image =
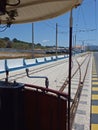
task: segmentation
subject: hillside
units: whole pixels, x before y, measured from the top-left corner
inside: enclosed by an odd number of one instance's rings
[[[4,37],[6,38],[0,38],[0,48],[9,48],[18,49],[31,50],[32,48],[32,43],[30,43],[18,40],[15,38],[11,41],[8,37]],[[38,43],[36,44],[34,44],[34,48],[37,49],[43,49],[44,47],[40,45],[42,44]]]
[[[0,59],[11,58],[21,58],[19,57],[25,58],[40,57],[44,57],[42,56],[46,57],[44,56],[56,55],[55,46],[43,46],[39,43],[34,44],[23,41],[17,40],[15,37],[13,40],[9,40],[11,39],[7,37],[3,38],[0,38]],[[66,53],[65,51],[67,50],[62,50],[62,52],[59,48],[58,53],[59,54],[64,54]],[[33,45],[34,46],[34,50],[32,53]]]
[[[25,58],[32,58],[32,43],[30,43],[18,40],[15,38],[11,41],[8,37],[4,37],[6,38],[0,38],[0,59],[13,58],[22,58],[20,57]],[[41,50],[48,49],[51,47],[45,47],[43,46],[39,43],[35,44],[34,43],[34,48],[35,52],[37,49],[38,51],[36,52],[43,52],[38,50]],[[34,53],[34,55],[33,53],[34,57],[42,57],[46,54],[42,53]]]

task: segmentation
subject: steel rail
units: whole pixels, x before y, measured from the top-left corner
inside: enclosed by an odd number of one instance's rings
[[[69,78],[69,76],[67,76],[67,79],[66,77],[65,81],[59,90],[61,92],[65,89],[68,84]],[[83,61],[78,67],[74,73],[72,74],[71,79],[72,79],[79,69],[79,67],[81,67],[84,63],[86,60],[88,56],[87,54],[87,56]]]
[[[52,64],[47,65],[47,64],[44,66],[38,68],[32,69],[34,68],[30,69],[29,75],[30,73],[30,75],[35,74],[44,70],[50,69],[50,68],[61,65],[62,64],[66,64],[64,63],[68,62],[68,60],[60,61],[62,60],[55,62],[57,63],[52,62]],[[9,78],[12,78],[16,76],[15,80],[20,79],[18,78],[22,78],[26,76],[26,73],[24,72],[22,73],[20,73],[13,76],[9,76]],[[10,79],[10,81],[13,81],[13,79]],[[49,62],[48,61],[48,63],[49,63]],[[41,64],[40,63],[40,65],[41,65]],[[28,68],[29,68],[29,67],[28,66]]]
[[[79,64],[79,67],[80,77],[77,91],[73,100],[72,99],[71,109],[70,107],[71,111],[70,109],[71,115],[71,127],[72,127],[74,120],[76,112],[80,99],[81,94],[85,80],[87,73],[90,61],[91,57],[91,55],[90,55],[87,63],[85,72],[83,77],[83,81],[81,81],[81,69]]]
[[[78,88],[74,98],[74,100],[72,100],[72,102],[70,110],[71,116],[70,115],[71,121],[71,127],[72,129],[73,120],[75,116],[76,111],[75,107],[76,109],[78,104],[77,103],[77,98],[79,91],[79,90],[81,83],[81,66],[77,60],[76,58],[76,61],[79,67],[79,76],[80,74],[79,79]]]
[[[68,60],[60,61],[62,60],[55,62],[57,63],[51,62],[50,63],[52,64],[47,65],[49,64],[44,65],[46,66],[40,66],[42,67],[39,66],[38,68],[32,69],[34,68],[30,69],[30,70],[29,74],[32,75],[30,74],[34,74],[42,71],[45,70],[49,69],[58,65],[65,64],[67,61],[68,63]],[[26,73],[24,72],[22,72],[18,74],[14,74],[10,75],[10,70],[9,73],[8,78],[10,82],[13,82],[13,80],[18,80],[16,79],[22,78],[26,76]],[[65,88],[68,83],[68,77],[67,77],[63,85],[61,86],[65,85]],[[5,80],[5,78],[0,79],[3,80]],[[48,63],[50,62],[46,62]],[[39,65],[41,65],[40,63]],[[83,64],[83,63],[82,62],[82,64]],[[33,66],[32,65],[32,67],[33,67]],[[29,68],[29,67],[28,66],[28,68]],[[12,72],[12,71],[11,70],[11,72]],[[74,75],[74,74],[73,73],[73,75]],[[60,90],[59,89],[59,91],[60,91]]]

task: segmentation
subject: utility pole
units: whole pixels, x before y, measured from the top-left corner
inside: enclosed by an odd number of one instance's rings
[[[76,48],[76,33],[73,37],[73,47]]]
[[[76,47],[76,33],[75,35],[75,49]]]
[[[34,58],[34,23],[32,23],[32,58]]]
[[[58,24],[56,22],[56,60],[57,58],[57,54],[58,42]]]
[[[84,39],[82,42],[82,48],[81,48],[84,53],[85,50],[84,43]]]

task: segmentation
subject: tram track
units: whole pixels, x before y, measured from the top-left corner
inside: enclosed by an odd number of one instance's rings
[[[74,93],[74,98],[73,98],[69,101],[71,102],[70,109],[70,116],[71,114],[70,118],[71,122],[71,127],[72,127],[74,120],[77,109],[79,102],[82,90],[85,80],[89,65],[91,57],[91,55],[89,54],[87,55],[86,55],[84,59],[82,60],[84,61],[79,62],[77,58],[73,59],[76,61],[75,65],[72,66],[73,74],[72,72],[71,81],[72,79],[74,80],[75,78],[79,80],[76,80],[80,82],[77,83],[77,87],[75,95]],[[62,87],[57,91],[61,93],[66,93],[68,92],[64,89],[67,87],[68,90],[68,77],[67,77],[65,82],[63,82],[67,84],[63,84],[66,86],[60,86]],[[72,83],[73,85],[73,80]]]
[[[33,75],[39,73],[39,72],[43,72],[45,70],[49,70],[51,68],[55,68],[56,66],[60,66],[59,65],[68,63],[68,60],[64,59],[66,60],[61,61],[63,60],[51,62],[49,64],[49,62],[45,64],[40,65],[42,64],[36,66],[28,67],[30,69],[29,74],[29,75]],[[10,82],[14,82],[12,81],[16,80],[26,77],[26,73],[24,69],[22,70],[24,71],[18,71],[20,70],[16,71],[9,71],[9,77],[8,78]],[[66,80],[69,78],[67,78],[64,83],[64,86],[66,84]],[[4,78],[0,79],[2,80],[6,79]],[[75,76],[73,75],[77,72],[75,71],[76,72],[72,75]],[[62,86],[61,90],[63,88]],[[61,91],[60,89],[59,91]],[[78,71],[78,68],[77,69]]]
[[[71,101],[70,99],[71,104],[70,108],[71,120],[71,126],[72,126],[76,112],[80,98],[84,82],[85,82],[85,79],[87,72],[90,60],[90,54],[85,54],[87,55],[76,57],[75,56],[71,59],[73,59],[72,68],[72,77],[71,75],[72,84],[73,86],[73,82],[75,78],[77,81],[76,90],[74,91],[76,91],[73,97],[71,94]],[[67,59],[63,60],[65,59],[61,60],[44,64],[36,65],[38,66],[33,66],[28,69],[30,69],[30,73],[29,73],[30,75],[39,74],[39,72],[43,73],[41,72],[48,70],[52,68],[52,70],[56,68],[56,66],[58,70],[59,66],[61,69],[61,66],[63,63],[65,67],[66,63],[68,66],[68,61]],[[17,73],[17,71],[13,71],[9,72],[9,77],[8,75],[9,82],[13,82],[15,80],[17,81],[18,79],[22,79],[26,77],[27,77],[26,74],[25,69],[21,70],[23,71],[19,70]],[[58,90],[58,92],[63,93],[67,93],[68,91],[69,76],[65,77],[64,76],[65,80],[64,81]],[[68,75],[68,71],[67,69],[67,74],[65,75]],[[3,81],[6,78],[2,78]],[[32,84],[32,82],[29,83]],[[29,84],[28,81],[27,83]],[[30,81],[32,81],[31,79]]]
[[[79,68],[79,75],[80,73],[79,81],[78,85],[77,90],[74,96],[74,99],[70,100],[72,101],[70,108],[71,120],[71,127],[74,121],[75,116],[79,102],[81,94],[85,80],[87,74],[89,63],[90,63],[91,55],[88,56],[90,57],[87,57],[84,61],[82,65],[81,66],[78,62]],[[80,71],[83,70],[84,70],[84,72]],[[83,69],[85,66],[85,70]],[[74,74],[73,78],[75,76]],[[86,61],[86,65],[85,63]]]
[[[80,64],[77,59],[75,59],[78,65],[78,67],[72,75],[71,78],[72,79],[78,71],[79,69],[80,71],[81,67],[84,63],[88,57],[88,56],[83,60],[84,61]],[[60,92],[64,92],[63,91],[66,87],[68,85],[69,77],[70,76],[68,76],[63,84],[59,90]],[[81,74],[80,73],[80,75],[81,75]]]
[[[47,64],[40,66],[39,65],[35,67],[37,68],[32,67],[28,68],[30,69],[29,74],[32,75],[42,71],[47,70],[51,68],[55,68],[55,66],[59,66],[59,65],[68,63],[68,60],[64,59],[66,60],[61,61],[60,59],[60,61],[50,62],[49,64],[45,63]],[[15,74],[11,76],[9,76],[9,80],[12,81],[14,80],[12,79],[10,79],[14,77],[15,81],[16,80],[20,78],[22,78],[26,76],[26,72],[22,72],[22,73]]]

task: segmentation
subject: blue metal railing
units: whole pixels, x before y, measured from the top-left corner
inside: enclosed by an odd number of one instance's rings
[[[60,60],[66,58],[68,58],[68,54],[67,56],[65,55],[60,55],[62,56],[58,56],[57,59],[55,56],[49,57],[38,58],[32,59],[16,58],[17,59],[8,59],[0,60],[0,73],[5,73],[7,71],[12,71],[21,69],[34,66],[37,65],[44,64],[45,63],[52,62],[56,60]]]

